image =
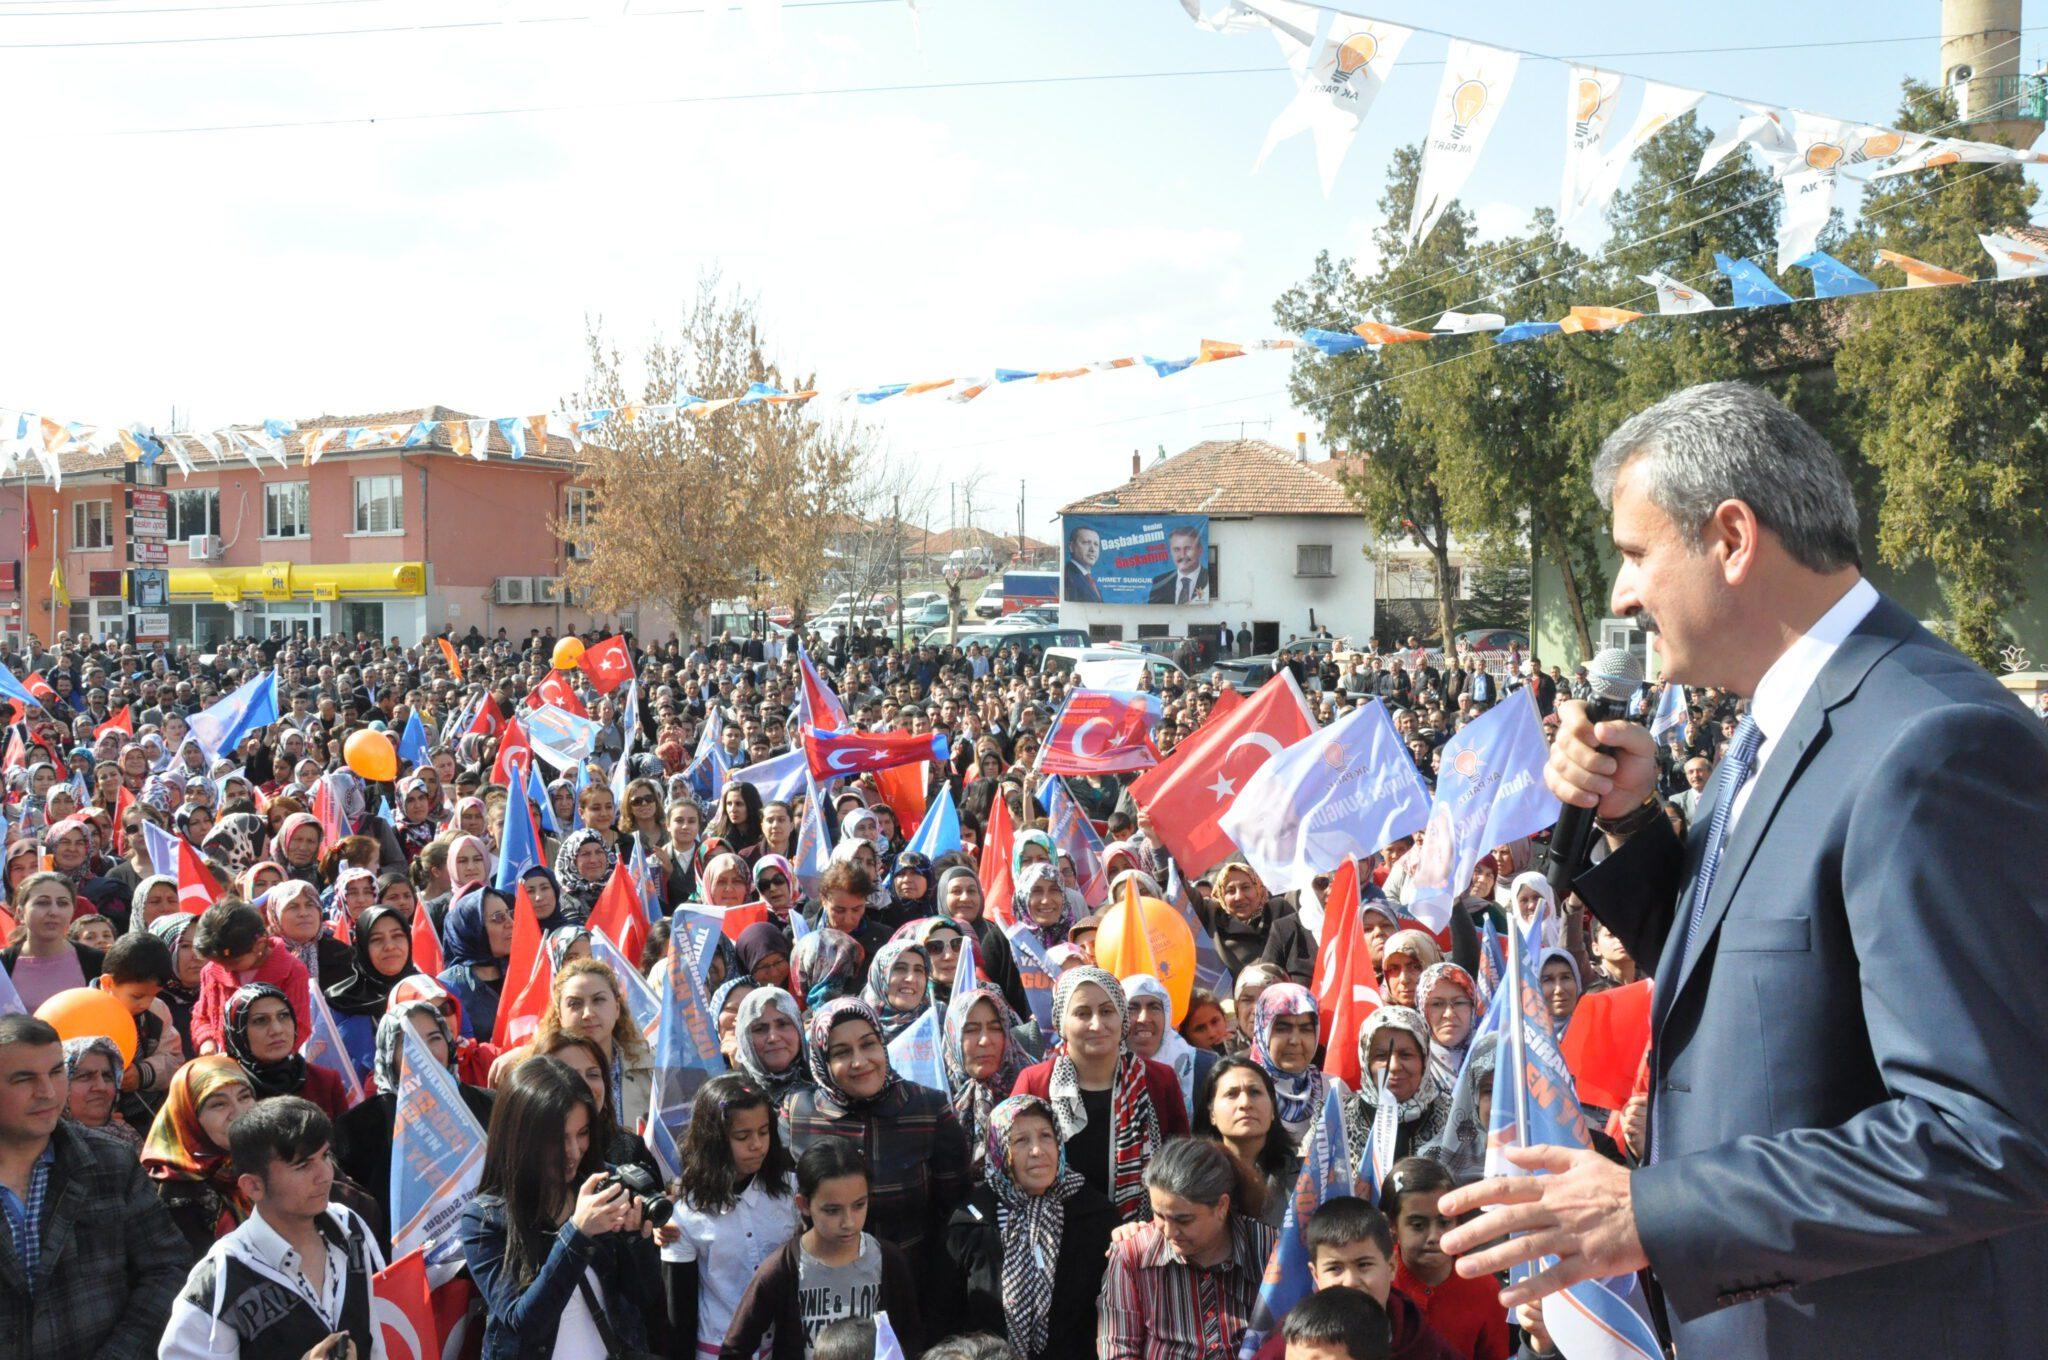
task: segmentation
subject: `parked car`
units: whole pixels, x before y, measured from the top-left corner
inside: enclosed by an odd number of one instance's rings
[[[1182,668],[1171,659],[1134,646],[1111,644],[1095,646],[1056,646],[1047,649],[1040,663],[1040,673],[1047,676],[1070,673],[1090,663],[1134,662],[1143,666],[1154,690],[1162,690],[1177,677],[1185,677]]]
[[[915,631],[941,628],[948,623],[948,607],[944,598],[924,604],[913,611],[907,600],[905,608],[905,628]]]
[[[1003,587],[1000,580],[993,580],[986,586],[969,611],[974,617],[985,620],[992,620],[1001,617],[1003,613]]]
[[[1202,677],[1216,681],[1229,680],[1238,690],[1249,690],[1261,685],[1275,674],[1279,652],[1244,657],[1230,657],[1221,659]],[[1345,640],[1319,636],[1298,639],[1287,644],[1282,650],[1312,658],[1319,663],[1323,656],[1348,650]]]

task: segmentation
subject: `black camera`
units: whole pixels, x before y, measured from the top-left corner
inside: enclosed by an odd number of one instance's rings
[[[611,1168],[600,1183],[600,1190],[616,1185],[623,1186],[634,1199],[647,1222],[656,1227],[665,1226],[674,1214],[675,1201],[664,1193],[662,1185],[650,1171],[636,1164],[626,1164]]]

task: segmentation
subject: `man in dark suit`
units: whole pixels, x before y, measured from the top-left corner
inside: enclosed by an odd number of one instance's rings
[[[1064,574],[1064,599],[1069,602],[1084,603],[1100,603],[1102,599],[1099,586],[1092,573],[1101,551],[1100,535],[1093,527],[1076,527],[1069,537],[1067,557]]]
[[[1174,572],[1156,578],[1151,585],[1148,598],[1151,604],[1204,603],[1209,599],[1209,576],[1201,555],[1201,535],[1193,527],[1184,527],[1171,530],[1167,539]]]
[[[1732,690],[1750,705],[1681,844],[1651,795],[1657,769],[1650,734],[1628,723],[1589,724],[1579,704],[1565,705],[1546,777],[1559,797],[1596,810],[1611,853],[1575,884],[1595,913],[1655,976],[1648,1143],[1634,1171],[1591,1154],[1534,1147],[1514,1160],[1547,1176],[1490,1179],[1444,1198],[1441,1213],[1504,1206],[1443,1240],[1469,1278],[1548,1254],[1559,1262],[1502,1295],[1515,1305],[1584,1278],[1652,1268],[1678,1354],[1718,1359],[2036,1354],[2048,1333],[2048,1069],[2036,1052],[2048,1023],[2048,909],[2033,859],[2048,836],[2048,736],[1996,680],[1931,635],[1859,576],[1856,505],[1838,459],[1820,436],[1768,395],[1737,383],[1683,391],[1627,422],[1603,446],[1594,472],[1621,555],[1613,612],[1642,620],[1674,681]]]

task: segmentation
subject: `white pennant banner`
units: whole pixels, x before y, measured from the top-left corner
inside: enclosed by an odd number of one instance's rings
[[[1622,178],[1636,153],[1661,131],[1696,107],[1704,97],[1701,91],[1654,82],[1646,82],[1640,111],[1626,136],[1604,153],[1593,183],[1584,189],[1578,212],[1595,214],[1603,212],[1619,187]]]
[[[1306,73],[1295,98],[1274,121],[1254,168],[1259,168],[1277,144],[1307,129],[1314,134],[1318,165],[1326,197],[1331,193],[1337,172],[1357,130],[1413,31],[1402,26],[1338,15]]]
[[[2002,280],[2048,276],[2048,247],[2025,243],[2006,235],[1991,233],[1979,235],[1980,242],[1993,259],[1998,278]]]
[[[1601,147],[1616,108],[1623,78],[1622,74],[1573,64],[1566,86],[1566,134],[1564,169],[1560,196],[1559,223],[1574,217],[1583,203],[1587,188],[1597,182],[1602,161]]]
[[[1429,234],[1469,178],[1504,104],[1519,66],[1520,54],[1453,38],[1424,146],[1406,242],[1411,249]]]
[[[1706,312],[1715,310],[1715,304],[1705,296],[1662,271],[1653,271],[1638,278],[1656,290],[1659,314],[1667,315]]]

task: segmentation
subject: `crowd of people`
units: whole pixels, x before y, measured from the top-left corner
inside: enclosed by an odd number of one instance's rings
[[[484,1357],[870,1357],[881,1317],[908,1356],[1218,1360],[1237,1354],[1330,1082],[1311,976],[1325,921],[1321,891],[1273,895],[1244,862],[1177,866],[1123,777],[1068,777],[1069,792],[1104,832],[1107,897],[1095,898],[1043,827],[1035,759],[1067,683],[1019,648],[897,649],[860,639],[811,654],[857,727],[941,735],[962,846],[922,855],[872,776],[828,786],[813,810],[724,775],[800,744],[798,656],[728,641],[632,645],[639,730],[627,733],[625,692],[552,667],[556,638],[471,634],[414,647],[345,638],[236,641],[209,655],[65,638],[1,660],[43,682],[39,706],[18,704],[5,765],[6,976],[26,1013],[0,1017],[0,1349],[38,1359],[383,1354],[368,1283],[391,1253],[391,1149],[402,1049],[416,1036],[488,1133],[480,1186],[454,1231]],[[1548,909],[1543,999],[1561,1028],[1584,993],[1635,979],[1620,943],[1552,896],[1526,841],[1484,859],[1444,933],[1407,917],[1408,840],[1361,861],[1361,920],[1382,1002],[1356,1035],[1362,1089],[1339,1091],[1351,1145],[1364,1147],[1382,1100],[1399,1101],[1397,1160],[1372,1197],[1330,1199],[1303,1226],[1318,1293],[1276,1324],[1260,1356],[1489,1360],[1552,1354],[1539,1318],[1451,1271],[1437,1199],[1481,1172],[1493,1044],[1480,1038],[1479,930]],[[493,1045],[513,947],[515,894],[493,886],[511,798],[479,700],[511,715],[552,675],[600,724],[589,765],[545,783],[541,859],[519,875],[553,967],[548,1003],[528,1041]],[[661,978],[674,913],[757,903],[766,919],[714,944],[706,979],[726,1072],[701,1086],[680,1139],[680,1178],[661,1183],[649,1136],[659,1077],[618,965]],[[1545,713],[1572,683],[1535,667],[1390,649],[1307,681],[1310,710],[1324,724],[1373,697],[1388,703],[1425,779],[1456,728],[1525,684]],[[1133,877],[1146,898],[1180,881],[1229,978],[1182,1008],[1156,977],[1107,972],[1093,951],[1103,912]],[[1732,723],[1732,702],[1707,692],[1669,741],[1669,815],[1683,822]],[[621,856],[644,860],[656,915],[642,956],[627,962],[587,924]],[[276,669],[279,719],[211,752],[190,720],[251,678]],[[105,992],[134,1020],[132,1052],[109,1036],[63,1036],[35,1011],[82,988]],[[398,737],[416,715],[429,749],[387,784],[350,774],[343,749],[364,728]],[[889,1042],[930,1012],[942,1025],[943,1092],[898,1072]],[[1202,726],[1219,690],[1189,679],[1163,692],[1162,753]],[[1015,828],[1008,903],[991,903],[977,866],[998,799]],[[1008,917],[1052,965],[1050,1022],[1035,1017]],[[1641,1145],[1641,1105],[1592,1112],[1615,1159]],[[332,1015],[352,1074],[306,1056],[320,1008]],[[202,902],[162,863],[168,837],[220,886]],[[830,859],[815,876],[798,868],[807,810],[825,825]],[[414,957],[427,936],[441,957],[430,973]]]

